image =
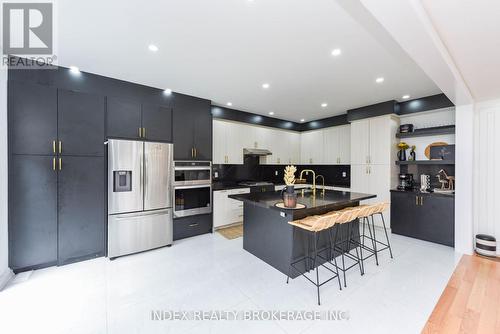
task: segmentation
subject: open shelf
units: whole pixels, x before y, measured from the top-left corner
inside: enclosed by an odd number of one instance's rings
[[[396,161],[396,165],[454,165],[456,161],[448,160],[417,160],[413,161]]]
[[[415,128],[414,132],[406,133],[397,133],[396,136],[398,138],[409,138],[414,137],[429,136],[440,135],[451,134],[455,134],[455,125],[449,125],[447,126],[443,126],[426,128],[416,129]]]

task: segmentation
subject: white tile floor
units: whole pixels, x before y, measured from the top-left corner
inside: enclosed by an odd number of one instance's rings
[[[285,276],[242,249],[242,239],[227,240],[217,234],[209,234],[175,242],[175,246],[117,259],[113,261],[103,258],[61,267],[54,267],[19,276],[0,294],[0,329],[4,333],[240,333],[329,333],[343,329],[351,333],[419,333],[426,321],[460,257],[451,248],[395,235],[392,239],[395,260],[390,260],[388,253],[381,256],[380,266],[376,267],[373,260],[367,261],[365,276],[361,277],[359,271],[353,270],[347,276],[348,287],[340,292],[336,280],[321,289],[322,306],[316,304],[315,287],[302,278],[292,280],[289,285],[285,284]],[[288,311],[339,310],[348,312],[350,319],[339,321],[318,320],[314,321],[242,321],[151,321],[151,310],[181,310],[188,311],[207,310],[277,310]]]

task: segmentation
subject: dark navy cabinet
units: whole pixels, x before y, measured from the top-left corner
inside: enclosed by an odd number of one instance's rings
[[[174,219],[173,224],[173,239],[177,240],[194,236],[208,233],[212,231],[212,214],[205,214],[203,215],[197,215],[179,218]]]
[[[105,200],[104,196],[105,164],[104,152],[105,124],[105,101],[104,96],[60,89],[34,83],[21,83],[14,81],[9,81],[9,162],[9,265],[16,272],[58,264],[62,264],[104,255]]]
[[[451,196],[439,194],[397,191],[391,191],[391,228],[393,233],[454,247],[454,196]]]
[[[9,224],[8,228],[9,240],[9,267],[15,271],[25,268],[32,269],[56,264],[57,260],[57,172],[54,167],[54,158],[50,156],[28,155],[13,155],[10,160],[9,169]]]
[[[210,101],[206,100],[187,97],[177,100],[174,110],[174,126],[173,130],[174,148],[174,160],[212,160],[212,123],[211,106]]]
[[[53,154],[53,142],[57,140],[57,89],[49,86],[28,83],[24,83],[8,81],[9,131],[9,144],[11,153],[18,154]]]
[[[107,97],[106,128],[106,133],[107,137],[117,138],[136,139],[140,139],[140,128],[142,127],[141,118],[141,104],[138,102],[121,98],[111,97]]]
[[[105,105],[103,96],[71,91],[59,90],[58,95],[57,120],[58,128],[58,153],[65,155],[104,156],[104,146],[103,144],[105,136],[104,131]]]
[[[172,142],[172,108],[168,106],[148,103],[142,103],[114,97],[108,97],[107,102],[106,133],[107,137],[112,138],[138,139],[154,141],[168,142]]]
[[[142,137],[148,140],[153,141],[157,141],[172,142],[172,109],[169,107],[159,105],[149,104],[142,104],[142,124],[143,130]]]
[[[103,157],[84,157],[69,156],[61,158],[61,168],[58,172],[58,261],[60,265],[80,260],[104,255],[105,243],[105,212],[104,205],[105,201],[103,181],[105,177],[105,163]]]

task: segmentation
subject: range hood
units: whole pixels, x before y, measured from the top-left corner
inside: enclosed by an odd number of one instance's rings
[[[245,148],[243,149],[243,153],[244,155],[259,156],[263,156],[272,155],[272,152],[266,149],[249,148]]]

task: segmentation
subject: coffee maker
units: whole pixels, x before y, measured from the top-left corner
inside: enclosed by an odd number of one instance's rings
[[[414,185],[413,174],[403,173],[404,174],[399,174],[399,179],[398,177],[399,182],[397,188],[399,190],[412,190]]]

